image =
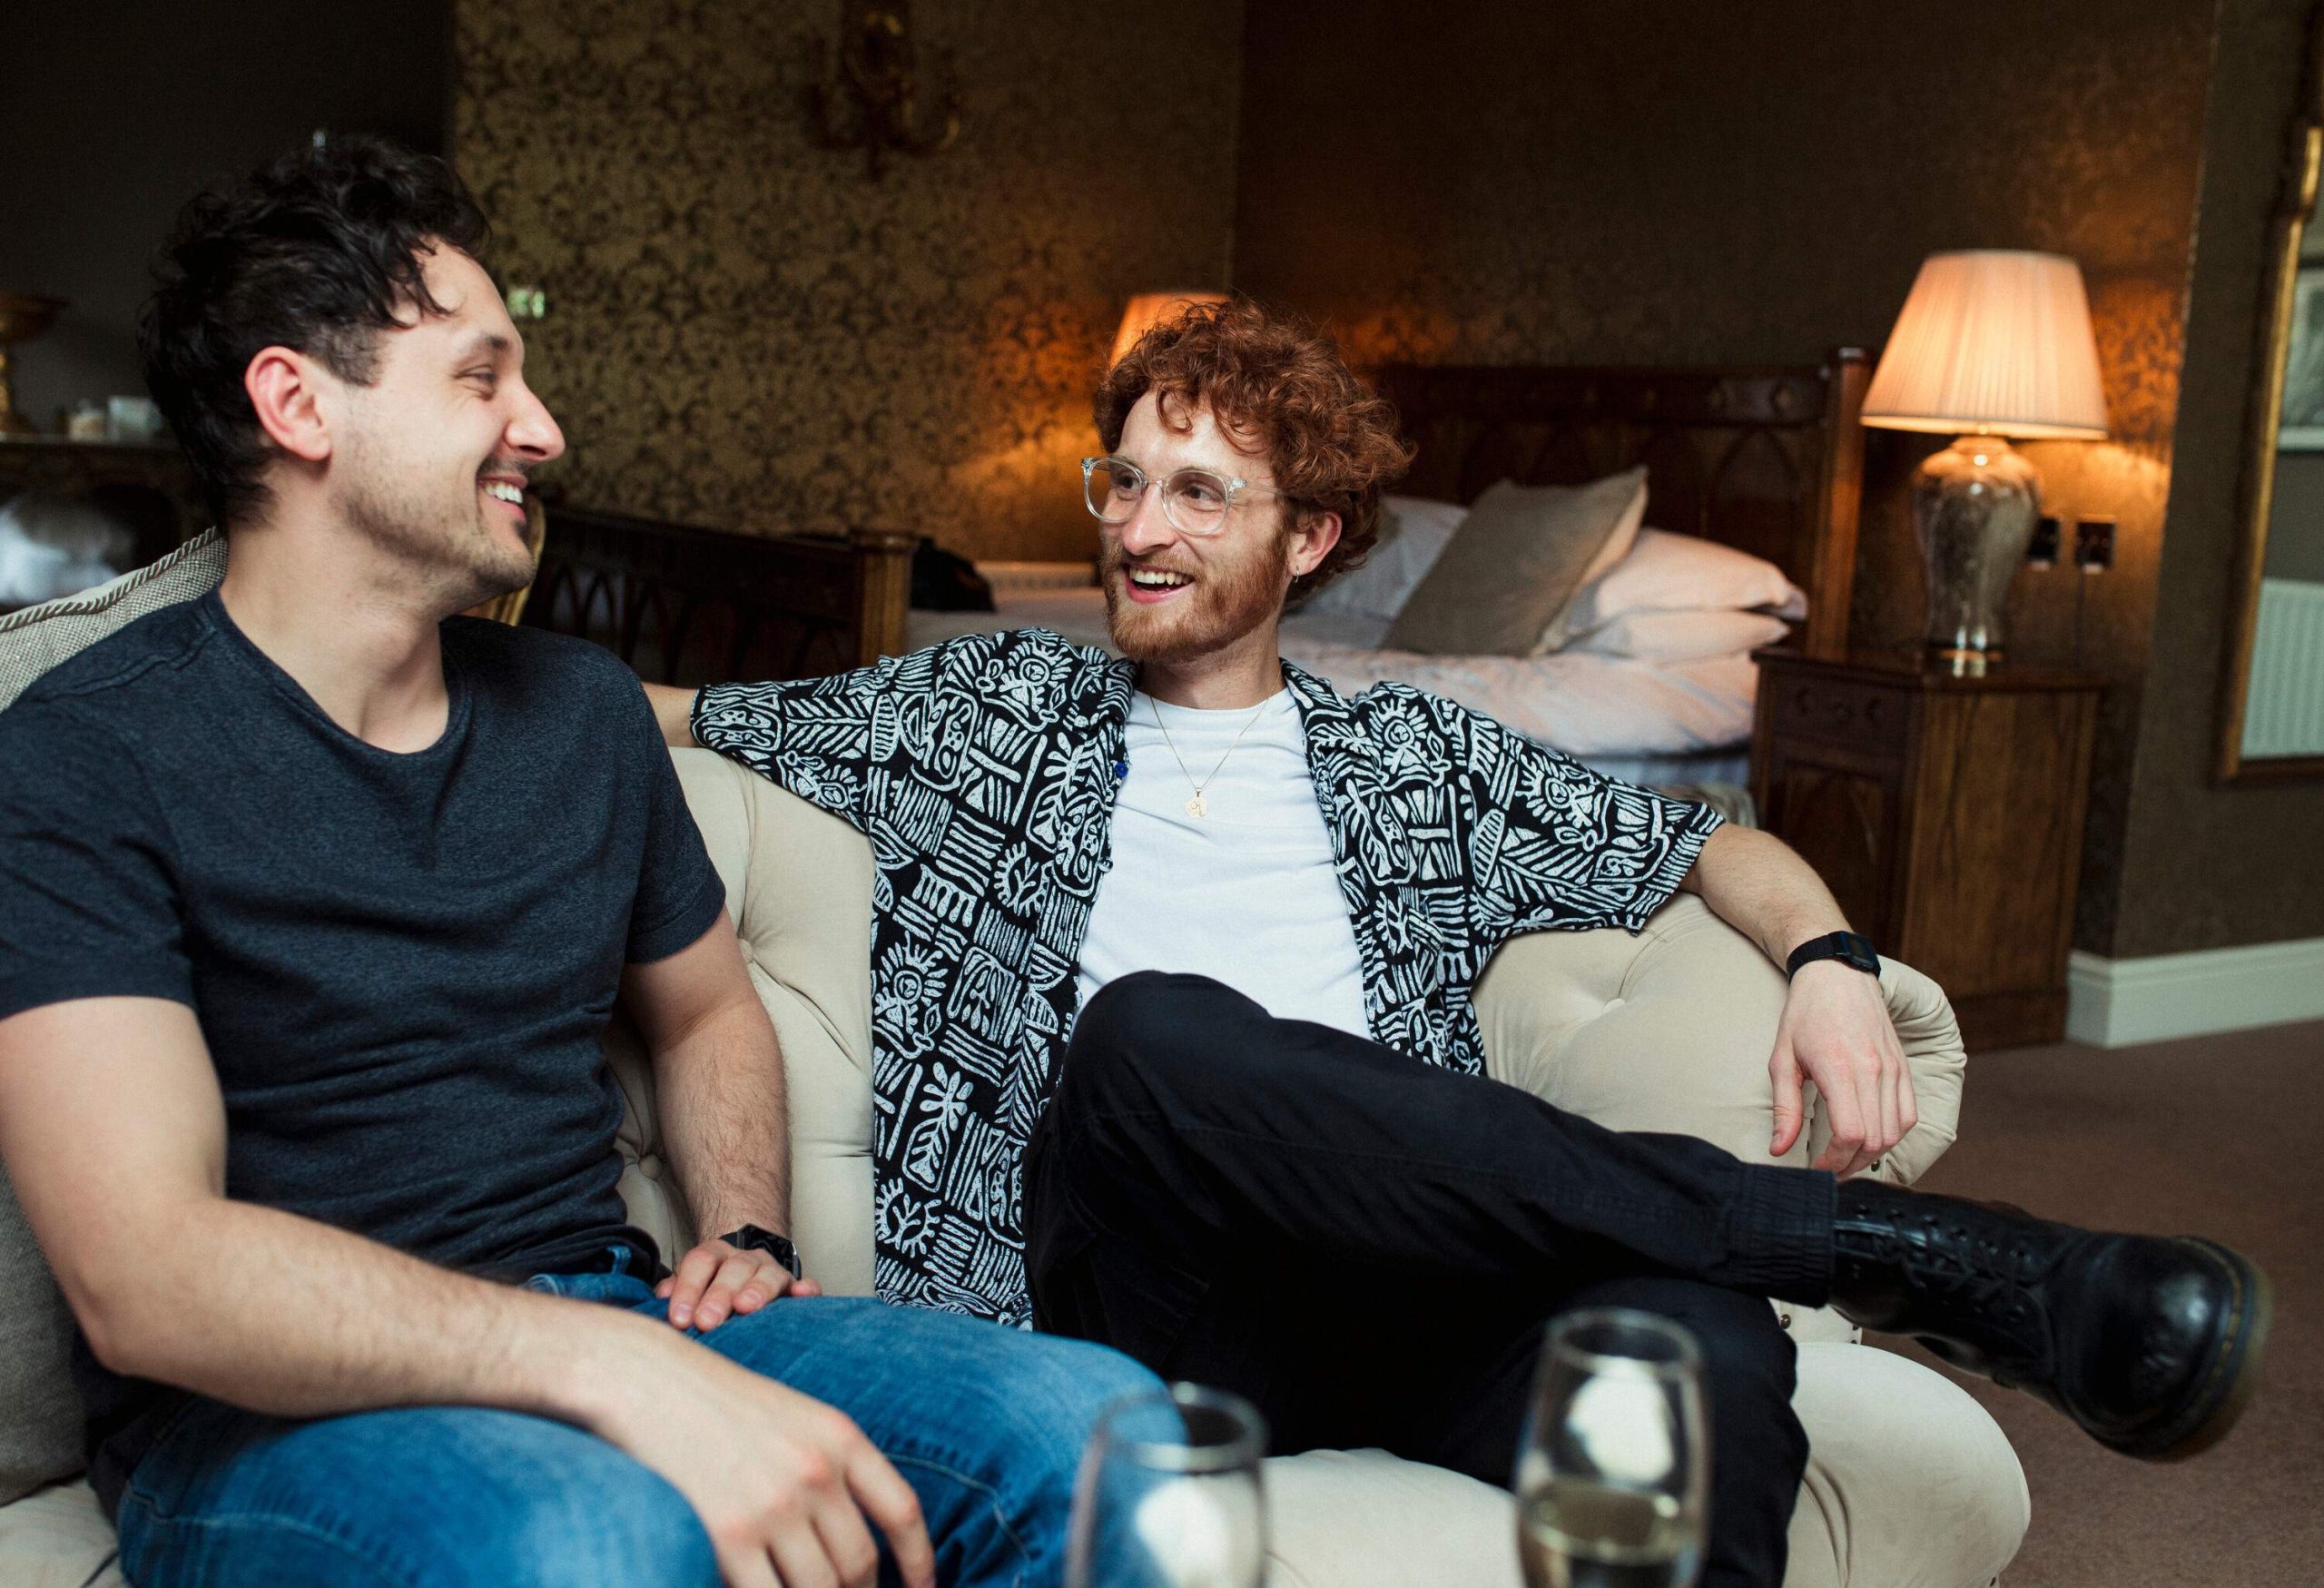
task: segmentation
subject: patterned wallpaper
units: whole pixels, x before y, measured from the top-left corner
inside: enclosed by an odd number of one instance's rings
[[[2031,662],[2086,665],[2107,677],[2076,937],[2102,952],[2113,939],[2162,547],[2214,18],[2212,0],[2068,0],[2011,10],[2007,26],[1972,25],[1941,0],[1804,0],[1779,7],[1671,0],[1547,8],[1510,5],[1423,14],[1394,0],[1278,0],[1250,14],[1237,199],[1236,286],[1325,319],[1362,356],[1443,361],[1664,363],[1811,360],[1837,344],[1879,347],[1925,252],[1961,246],[2045,247],[2079,259],[2090,287],[2114,431],[2109,443],[2031,447],[2052,511],[2118,518],[2118,568],[2095,581],[2070,570],[2021,574],[2013,594],[2017,653]],[[1920,631],[1921,576],[1904,494],[1912,468],[1941,440],[1871,431],[1854,636],[1860,646],[1909,641]]]
[[[713,0],[456,0],[455,158],[497,222],[501,279],[544,288],[549,316],[527,330],[529,370],[571,440],[562,476],[576,501],[748,532],[905,527],[972,557],[1087,556],[1094,542],[1072,465],[1091,448],[1088,393],[1127,297],[1143,289],[1218,286],[1228,270],[1242,0],[1115,8],[1099,32],[1070,0],[920,0],[914,10],[925,71],[949,52],[965,100],[963,133],[953,147],[868,182],[862,156],[814,147],[803,107],[816,44],[834,40],[844,4],[734,5]]]

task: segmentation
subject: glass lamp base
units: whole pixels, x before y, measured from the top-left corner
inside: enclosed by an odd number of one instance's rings
[[[1926,573],[1925,649],[1930,660],[1957,673],[1980,674],[2003,658],[2003,610],[2011,580],[2028,547],[2039,515],[2038,477],[2033,466],[2000,436],[1965,436],[1922,463],[1912,482],[1912,508]]]

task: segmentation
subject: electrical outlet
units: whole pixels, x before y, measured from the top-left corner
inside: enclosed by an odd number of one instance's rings
[[[2028,545],[2025,560],[2036,569],[2045,570],[2054,567],[2060,554],[2062,539],[2062,521],[2058,517],[2046,515],[2040,518]]]
[[[2111,518],[2086,518],[2076,519],[2074,558],[2077,567],[2086,573],[2093,574],[2111,569],[2114,561],[2116,520]]]

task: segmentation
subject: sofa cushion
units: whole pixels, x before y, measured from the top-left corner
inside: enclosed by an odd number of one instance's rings
[[[81,1411],[69,1373],[72,1327],[66,1307],[37,1250],[12,1189],[0,1176],[0,1504],[81,1470],[83,1464]],[[223,577],[225,542],[212,529],[169,556],[87,592],[27,607],[0,619],[0,708],[50,668],[153,610],[202,595]]]
[[[116,1562],[113,1531],[104,1516],[94,1492],[84,1480],[51,1485],[0,1508],[0,1583],[10,1588],[123,1588],[123,1581]]]
[[[792,1147],[793,1236],[807,1270],[832,1294],[868,1295],[873,1291],[871,1050],[869,951],[875,870],[866,840],[837,818],[787,794],[742,767],[705,750],[682,750],[673,755],[689,804],[724,881],[751,976],[772,1017],[784,1057]],[[648,1129],[639,1139],[658,1150],[658,1138]]]

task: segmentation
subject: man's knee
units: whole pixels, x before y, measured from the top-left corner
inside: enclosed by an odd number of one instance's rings
[[[456,1542],[440,1573],[428,1580],[475,1588],[515,1583],[536,1583],[544,1588],[715,1588],[720,1579],[713,1546],[703,1524],[684,1495],[657,1474],[634,1462],[624,1462],[589,1484],[533,1484],[485,1512],[472,1537]]]
[[[1128,1396],[1162,1391],[1163,1382],[1152,1372],[1118,1350],[1085,1341],[1037,1334],[1026,1338],[1025,1347],[995,1358],[995,1369],[978,1388],[985,1403],[980,1421],[990,1442],[987,1455],[1004,1471],[1037,1476],[1049,1502],[1068,1504],[1080,1455],[1106,1407]]]
[[[1236,1020],[1265,1012],[1241,994],[1211,979],[1196,975],[1147,971],[1118,978],[1100,989],[1080,1011],[1070,1040],[1059,1094],[1088,1102],[1118,1097],[1126,1085],[1134,1092],[1147,1090],[1155,1080],[1208,1064],[1228,1045],[1221,1040]]]
[[[919,1493],[931,1533],[962,1582],[1054,1581],[1060,1570],[1080,1455],[1105,1406],[1126,1395],[1159,1389],[1161,1382],[1135,1362],[1108,1347],[1050,1336],[1012,1335],[1006,1350],[985,1349],[978,1355],[978,1372],[951,1376],[942,1423],[894,1455],[900,1469]]]

